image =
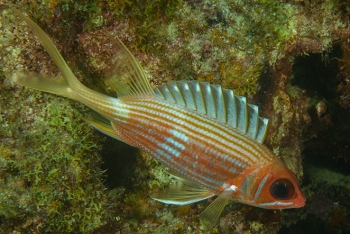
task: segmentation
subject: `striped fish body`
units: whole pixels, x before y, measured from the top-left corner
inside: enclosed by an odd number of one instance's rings
[[[235,129],[227,127],[208,117],[178,106],[170,104],[165,101],[153,96],[140,96],[138,97],[123,97],[117,100],[122,103],[117,109],[116,113],[123,113],[123,115],[115,116],[116,121],[112,123],[121,140],[131,145],[139,148],[151,154],[158,160],[173,170],[198,184],[211,190],[217,194],[221,192],[223,184],[234,179],[246,169],[256,164],[264,165],[274,160],[275,157],[268,148],[244,135]]]
[[[96,111],[99,115],[85,120],[103,133],[148,152],[171,169],[174,176],[177,180],[166,189],[152,196],[155,200],[170,204],[183,205],[195,202],[217,195],[216,199],[200,214],[200,219],[205,229],[210,230],[217,222],[222,211],[230,199],[250,205],[268,209],[296,208],[304,206],[305,200],[295,176],[263,143],[267,126],[267,119],[259,117],[257,106],[247,105],[244,97],[234,95],[232,90],[223,90],[220,86],[192,81],[172,82],[154,89],[150,85],[140,65],[120,40],[111,38],[111,42],[118,54],[110,60],[110,67],[115,70],[109,71],[105,84],[118,93],[118,98],[113,98],[94,91],[81,84],[51,41],[38,25],[18,11],[13,11],[29,25],[61,71],[62,77],[54,79],[40,75],[34,75],[18,72],[5,75],[9,80],[31,88],[60,95],[81,102]]]

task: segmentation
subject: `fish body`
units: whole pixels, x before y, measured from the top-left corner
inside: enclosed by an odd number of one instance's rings
[[[231,199],[235,201],[267,209],[297,208],[304,206],[305,200],[295,176],[263,143],[267,127],[267,119],[259,117],[257,106],[246,104],[246,98],[234,95],[233,91],[224,89],[217,85],[195,81],[183,81],[171,82],[155,88],[150,86],[139,64],[118,38],[113,41],[119,53],[115,69],[109,76],[106,83],[118,93],[118,98],[110,97],[87,88],[79,82],[46,34],[31,20],[18,11],[14,10],[21,19],[25,20],[42,43],[61,71],[62,76],[54,81],[42,76],[30,76],[23,73],[6,74],[8,79],[31,88],[53,93],[79,101],[96,111],[100,116],[86,119],[86,121],[102,132],[108,135],[147,152],[170,169],[177,181],[165,190],[153,195],[154,199],[168,204],[185,205],[217,195],[213,203],[199,215],[203,224],[208,230],[214,226],[227,202]]]
[[[137,147],[151,154],[158,160],[176,172],[183,175],[196,183],[209,189],[217,194],[221,192],[223,184],[240,175],[246,169],[258,164],[265,165],[274,160],[276,158],[267,147],[247,137],[238,131],[221,124],[214,119],[196,113],[172,104],[153,96],[129,97],[122,98],[117,102],[123,102],[123,116],[117,114],[116,119],[112,124],[117,133],[122,140],[130,145]]]
[[[115,105],[117,107],[115,119],[112,123],[114,129],[121,140],[128,144],[141,149],[149,153],[172,170],[194,182],[200,186],[206,188],[211,192],[217,195],[227,189],[235,190],[231,195],[233,200],[262,208],[271,209],[296,208],[304,205],[302,194],[293,194],[295,199],[300,199],[301,203],[294,203],[291,198],[278,201],[271,195],[270,188],[274,182],[281,178],[291,181],[288,185],[293,188],[300,189],[295,176],[267,147],[237,130],[219,122],[215,119],[197,113],[173,104],[153,95],[145,96],[128,96],[120,98]],[[169,202],[175,204],[177,202]]]

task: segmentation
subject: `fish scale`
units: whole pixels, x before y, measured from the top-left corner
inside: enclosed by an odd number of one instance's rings
[[[243,136],[234,129],[229,129],[225,128],[210,118],[203,116],[193,118],[194,114],[179,107],[170,105],[162,100],[156,98],[132,97],[124,97],[120,99],[130,119],[123,123],[119,123],[114,125],[119,134],[120,139],[129,144],[142,149],[151,154],[157,159],[173,170],[183,175],[216,192],[220,192],[222,190],[221,186],[228,180],[235,177],[240,172],[246,168],[251,166],[254,162],[266,163],[273,160],[273,155],[261,144],[257,144],[252,140]],[[169,138],[176,138],[176,141],[184,146],[183,150],[170,146],[167,143]],[[171,130],[175,130],[183,136],[186,136],[187,141],[170,133]],[[164,149],[161,145],[168,145],[168,149]],[[236,142],[228,139],[238,139]],[[196,165],[195,169],[192,165]],[[186,172],[183,168],[187,168]]]
[[[296,177],[271,150],[262,144],[266,136],[268,119],[259,116],[258,107],[247,103],[245,97],[235,95],[233,91],[206,82],[190,81],[180,81],[170,82],[154,88],[150,85],[141,66],[120,40],[107,35],[117,54],[109,60],[111,70],[106,72],[106,84],[118,94],[118,99],[101,94],[86,87],[77,79],[47,35],[34,22],[14,8],[15,13],[30,26],[60,70],[62,76],[56,79],[40,75],[29,74],[22,72],[5,73],[9,80],[31,88],[60,95],[81,102],[97,112],[84,120],[103,133],[109,136],[139,148],[147,152],[170,168],[169,174],[174,175],[175,181],[166,188],[151,195],[153,199],[167,204],[186,205],[217,195],[216,199],[198,216],[205,230],[210,230],[215,226],[224,208],[230,199],[242,203],[266,209],[275,209],[298,208],[305,205],[305,199]]]

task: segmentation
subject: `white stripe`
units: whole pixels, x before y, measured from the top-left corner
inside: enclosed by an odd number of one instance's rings
[[[169,137],[169,138],[166,139],[166,141],[170,143],[176,147],[182,150],[182,151],[185,150],[186,147],[182,144]]]
[[[193,128],[189,131],[185,129],[182,129],[192,138],[198,138],[204,141],[208,141],[208,138],[212,138],[216,139],[217,137],[213,135],[206,132],[205,130],[194,127],[193,125],[181,123],[184,121],[180,121],[177,119],[170,118],[169,116],[159,112],[157,112],[157,115],[163,118],[157,118],[158,121],[162,123],[163,124],[169,124],[171,120],[172,121],[176,122],[178,124],[175,126],[179,127],[181,125]],[[232,153],[232,149],[233,149],[239,152],[243,152],[237,149],[237,147],[231,147],[231,150],[226,148],[232,146],[232,144],[228,142],[224,142],[228,144],[223,147],[217,145],[215,146],[219,148],[223,151],[226,152],[227,155],[231,155],[229,154]],[[129,110],[133,113],[130,114],[141,116],[140,119],[149,117],[147,113],[151,113],[156,114],[155,112],[151,111],[150,111],[146,108],[141,109],[141,108],[138,109],[141,111],[146,111],[146,115],[141,112],[132,112],[132,110],[133,109]],[[248,164],[249,164],[249,162],[243,158],[238,158],[238,160],[246,161],[244,162]],[[233,158],[228,157],[228,161],[229,160],[233,159],[236,164],[237,160]],[[200,135],[195,133],[201,133],[206,137],[201,137]],[[156,119],[152,119],[152,121],[155,121]]]
[[[284,207],[290,206],[294,203],[290,202],[282,202],[276,201],[278,202],[263,203],[257,205],[260,207],[264,207],[264,208],[266,207],[279,205],[280,206],[286,206]]]
[[[128,111],[136,111],[131,114],[140,114],[139,110],[143,112],[152,114],[157,115],[162,118],[157,118],[160,120],[165,119],[166,121],[161,122],[169,124],[170,120],[171,121],[175,122],[177,127],[181,126],[185,126],[191,129],[191,131],[187,131],[186,129],[182,129],[187,132],[185,133],[188,135],[199,138],[205,141],[208,141],[208,139],[217,139],[217,136],[225,135],[230,139],[235,140],[235,144],[224,139],[221,139],[221,143],[225,145],[225,147],[219,147],[217,144],[216,147],[218,147],[228,155],[232,154],[232,150],[234,150],[245,155],[249,155],[251,154],[244,150],[238,145],[243,143],[239,141],[237,143],[236,139],[232,139],[233,136],[230,136],[223,132],[219,132],[214,129],[209,125],[205,124],[204,128],[198,128],[191,124],[184,121],[180,119],[170,117],[168,113],[157,112],[148,108],[138,106],[137,109],[132,105]],[[212,129],[218,134],[215,135],[205,130],[205,127]],[[251,164],[245,159],[239,156],[238,160],[245,161],[245,163]],[[248,156],[249,159],[250,157],[254,163],[259,159],[255,157],[253,158]],[[147,105],[147,106],[159,109],[159,106]],[[197,120],[191,119],[189,121],[196,122],[194,123],[200,124]],[[199,133],[205,136],[205,138],[201,137],[200,135],[195,133]],[[150,116],[143,115],[146,118]],[[256,150],[254,153],[259,154]],[[189,119],[186,115],[186,119],[188,119]],[[226,149],[230,147],[232,149]],[[249,146],[247,148],[251,149]]]
[[[188,130],[184,129],[188,134],[192,138],[198,138],[202,140],[203,141],[208,141],[208,135],[211,135],[200,129],[199,129],[193,126],[190,127],[192,127],[191,131],[186,131]],[[231,157],[225,157],[224,159],[234,164],[238,167],[242,167],[243,168],[248,167],[246,166],[250,164],[245,158],[240,158],[236,159]],[[169,116],[159,112],[157,112],[157,115],[164,118],[151,119],[153,120],[151,121],[157,121],[162,123],[163,124],[169,124],[170,121],[178,122],[179,123],[178,119],[175,119],[169,118]],[[130,111],[131,111],[133,115],[137,115],[140,116],[140,121],[148,117],[147,112],[150,113],[154,112],[155,115],[155,111],[149,111],[149,109],[145,108],[139,108],[138,107],[139,111],[133,113],[131,109]],[[224,155],[231,155],[232,153],[232,148],[234,147],[228,148],[233,144],[226,142],[230,145],[225,145],[224,147],[218,146],[220,145],[216,145],[214,146],[220,149],[220,150],[224,152]],[[196,132],[203,132],[202,134],[206,137],[201,137],[200,135],[196,134]],[[142,112],[138,112],[141,111],[145,111],[146,109],[146,114],[142,114]],[[238,163],[239,161],[243,161],[243,163]],[[215,139],[217,138],[215,135]]]
[[[180,156],[180,152],[175,149],[164,143],[160,143],[162,144],[158,144],[159,147],[164,149],[170,153],[171,154],[175,156],[175,157],[179,157]]]
[[[201,125],[203,128],[199,129],[195,127],[194,131],[199,132],[213,139],[217,138],[217,136],[225,136],[225,138],[235,140],[235,144],[234,145],[230,142],[222,138],[223,143],[228,146],[229,144],[234,149],[244,154],[254,162],[260,161],[265,158],[259,157],[254,157],[254,155],[259,156],[264,154],[256,148],[244,143],[246,141],[251,139],[238,134],[230,135],[225,132],[226,131],[221,130],[222,126],[214,121],[204,119],[200,119],[201,123],[195,118],[191,117],[194,115],[189,111],[184,113],[180,108],[178,109],[173,106],[163,104],[165,103],[158,102],[150,103],[138,102],[139,105],[143,106],[152,107],[150,108],[160,109],[166,113],[174,115],[180,117],[187,120],[187,121]],[[155,111],[150,111],[149,109],[138,106],[134,103],[132,103],[136,106],[142,110],[146,110],[150,113],[156,114]],[[189,126],[189,124],[175,119],[174,121],[184,126]],[[241,145],[253,152],[252,155],[243,149],[244,148],[238,147]],[[212,134],[204,129],[209,129],[217,134],[216,135]],[[170,119],[169,115],[161,115],[166,118]],[[135,108],[132,104],[130,108]],[[183,116],[178,116],[180,112]],[[161,114],[158,111],[157,114]],[[190,126],[194,128],[194,125]],[[260,144],[259,142],[254,144]],[[234,139],[231,138],[234,137]]]
[[[156,149],[146,148],[142,147],[142,149],[149,153],[153,155],[157,158],[157,160],[173,169],[177,167],[179,171],[180,170],[184,168],[184,166],[193,166],[191,165],[184,165],[181,161],[176,163],[173,159],[172,161],[172,156],[168,153],[161,149]],[[200,178],[195,178],[198,177],[198,173],[194,171],[190,170],[186,170],[187,177],[192,179],[195,182],[201,185],[209,188],[216,189],[220,186],[222,185],[223,181],[221,180],[212,179],[209,175],[205,176],[202,174]],[[155,137],[147,135],[144,133],[140,133],[139,130],[135,124],[135,128],[132,127],[124,130],[127,130],[130,134],[131,135],[139,135],[139,137],[143,137],[145,139],[157,144],[157,146],[161,144],[161,141],[157,141]],[[215,174],[215,172],[207,171],[205,171],[206,174],[211,173],[211,174]],[[134,142],[134,138],[129,138],[130,142]],[[156,152],[157,156],[153,154]],[[163,159],[166,158],[167,160]]]
[[[196,179],[192,179],[198,183],[203,184],[204,181],[210,181],[209,185],[210,184],[215,184],[219,186],[223,181],[223,176],[222,177],[215,180],[210,178],[210,175],[205,176],[202,176],[202,180]],[[139,129],[137,125],[137,123],[134,124],[136,125],[128,126],[130,128],[126,130],[131,134],[129,135],[135,135],[140,134]],[[238,169],[237,165],[236,164],[235,168],[221,168],[223,171],[223,175],[225,174],[225,171],[229,173],[237,173],[236,167]],[[225,161],[232,161],[237,163],[237,160],[233,158],[226,158],[228,157],[222,158],[219,154],[217,154],[222,160],[223,165]],[[155,143],[157,142],[153,136],[151,140],[148,135],[141,134],[145,139],[150,140]],[[153,121],[159,122],[168,123],[168,121],[164,121],[161,119],[153,119]],[[171,162],[164,161],[162,158],[163,163],[167,164],[170,167],[175,167],[176,169],[175,165],[168,164]],[[178,163],[176,163],[177,167],[180,169],[184,167],[184,164]],[[160,156],[164,156],[169,159],[172,158],[168,155],[170,154],[164,155],[165,152],[160,155]],[[193,172],[194,173],[191,173],[194,177],[199,176]],[[207,187],[213,188],[218,189],[212,186],[209,186],[204,183]],[[142,117],[142,113],[138,112],[137,115]],[[247,166],[245,165],[239,165],[243,168]],[[208,174],[208,171],[205,171],[204,174]],[[148,152],[152,153],[152,150]],[[172,164],[176,164],[173,161]],[[159,134],[161,135],[161,131]],[[143,146],[142,148],[145,150]],[[157,152],[160,153],[162,152]]]
[[[171,133],[176,137],[180,139],[185,142],[187,142],[188,138],[188,137],[184,134],[175,130],[170,130],[170,134]]]
[[[256,202],[256,201],[259,196],[262,189],[265,184],[266,181],[269,175],[268,173],[261,181],[259,185],[256,194],[255,192],[254,200],[252,201]]]

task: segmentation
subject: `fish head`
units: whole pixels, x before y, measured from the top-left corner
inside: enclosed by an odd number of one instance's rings
[[[233,199],[243,203],[262,208],[269,209],[278,209],[299,208],[305,206],[305,198],[302,192],[295,174],[290,170],[278,159],[277,159],[265,165],[256,165],[249,168],[243,173],[238,183],[240,189],[237,190],[237,196],[233,195]]]

